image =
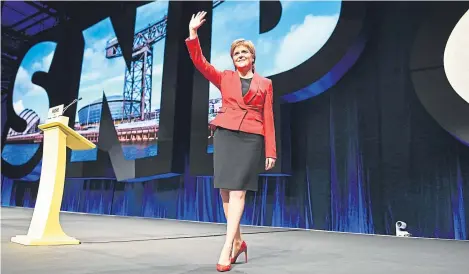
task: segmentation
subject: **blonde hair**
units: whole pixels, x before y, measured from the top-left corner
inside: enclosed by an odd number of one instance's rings
[[[230,55],[232,59],[233,57],[234,51],[237,47],[242,46],[246,47],[250,52],[253,56],[253,65],[252,63],[253,69],[252,67],[253,72],[255,71],[255,67],[256,53],[255,47],[252,41],[243,39],[244,38],[239,38],[241,39],[237,39],[232,42],[230,50]]]

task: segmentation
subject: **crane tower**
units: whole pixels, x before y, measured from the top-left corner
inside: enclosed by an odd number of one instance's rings
[[[131,65],[129,70],[126,66],[123,95],[123,119],[128,116],[128,119],[136,118],[139,113],[139,120],[145,120],[150,118],[151,107],[152,87],[153,55],[153,45],[166,37],[167,14],[162,19],[152,24],[137,32],[134,36]],[[116,37],[109,40],[106,45],[106,58],[110,59],[122,56],[122,51]],[[224,2],[225,1],[213,1],[213,9]]]

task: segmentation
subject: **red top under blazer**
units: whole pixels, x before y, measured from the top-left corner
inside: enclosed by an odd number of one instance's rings
[[[228,129],[263,135],[265,142],[265,157],[277,158],[276,151],[275,130],[273,112],[273,92],[272,81],[255,73],[251,82],[249,91],[243,97],[240,77],[236,71],[226,70],[222,72],[218,70],[206,60],[202,53],[198,37],[193,39],[187,38],[186,43],[190,56],[196,68],[200,71],[203,76],[213,84],[221,91],[222,99],[222,105],[216,117],[210,124]]]

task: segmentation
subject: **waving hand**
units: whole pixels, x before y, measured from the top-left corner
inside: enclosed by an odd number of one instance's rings
[[[204,18],[207,13],[204,11],[200,12],[199,12],[195,15],[193,14],[189,24],[189,30],[190,38],[195,38],[197,35],[197,31],[199,27],[203,25],[203,24],[206,20]]]

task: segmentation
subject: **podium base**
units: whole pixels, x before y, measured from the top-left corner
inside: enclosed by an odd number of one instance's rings
[[[47,237],[36,239],[38,238],[32,238],[26,235],[19,235],[11,238],[11,242],[12,242],[27,246],[39,246],[60,245],[76,245],[80,244],[80,241],[72,237],[67,236],[51,237]]]

